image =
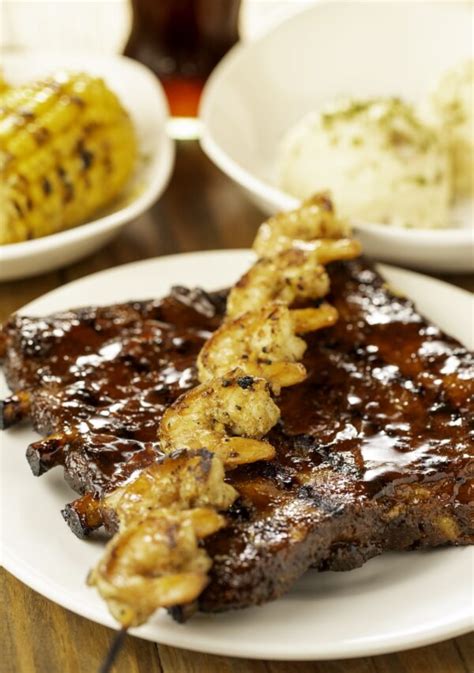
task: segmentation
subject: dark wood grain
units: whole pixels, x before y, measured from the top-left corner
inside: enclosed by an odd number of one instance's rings
[[[0,576],[2,634],[0,644],[1,657],[0,670],[4,673],[91,673],[96,671],[108,648],[114,634],[111,630],[84,619],[45,599],[2,570]],[[143,671],[151,673],[163,673],[156,645],[129,636],[114,669],[116,673],[137,673]]]
[[[0,320],[30,301],[60,285],[88,274],[121,264],[160,255],[207,249],[248,247],[262,218],[261,214],[231,182],[207,160],[194,142],[182,142],[178,147],[175,171],[164,197],[147,213],[132,223],[109,245],[94,255],[64,269],[37,277],[0,285]],[[115,632],[75,615],[42,597],[3,570],[0,574],[0,673],[95,673],[107,650]],[[474,639],[472,635],[407,652],[354,660],[326,662],[268,662],[211,656],[154,644],[128,636],[114,670],[115,673],[474,673]],[[446,276],[442,279],[474,291],[474,276]],[[143,296],[148,295],[144,277]]]

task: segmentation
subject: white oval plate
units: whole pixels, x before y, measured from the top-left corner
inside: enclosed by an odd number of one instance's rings
[[[8,82],[17,84],[50,74],[57,70],[80,70],[103,77],[112,90],[118,94],[122,103],[130,113],[138,136],[140,157],[136,171],[122,194],[107,208],[101,211],[95,219],[71,229],[34,240],[0,246],[0,280],[7,280],[39,274],[68,264],[94,251],[106,243],[127,223],[137,217],[153,204],[163,192],[168,182],[174,162],[174,144],[166,133],[166,122],[168,118],[168,107],[164,93],[155,75],[140,63],[121,56],[107,56],[73,52],[52,52],[36,51],[7,52],[3,54],[0,63]]]
[[[325,573],[308,572],[284,598],[265,606],[215,615],[198,614],[185,625],[177,625],[163,612],[157,613],[148,624],[132,631],[135,635],[169,645],[223,655],[270,659],[309,660],[371,655],[419,646],[463,633],[471,628],[472,549],[450,548],[425,553],[386,554],[351,572]],[[32,477],[24,455],[26,446],[37,437],[30,428],[23,426],[4,432],[1,452],[3,524],[3,562],[8,571],[48,598],[87,618],[117,628],[96,592],[85,585],[87,570],[94,565],[102,551],[102,543],[81,541],[70,532],[60,515],[60,508],[76,496],[64,482],[61,470],[53,470],[40,478]],[[165,295],[172,284],[199,285],[212,290],[232,284],[249,265],[253,255],[248,251],[216,251],[164,257],[127,265],[92,275],[59,288],[23,308],[21,313],[41,315],[94,301],[99,304]],[[466,319],[473,307],[469,294],[447,284],[404,270],[384,266],[380,268],[389,281],[414,299],[423,313],[463,341],[472,345],[474,338]]]
[[[359,97],[398,96],[413,101],[419,100],[442,72],[462,60],[473,56],[472,9],[468,3],[412,2],[320,2],[288,19],[256,41],[234,47],[213,72],[205,87],[199,114],[203,123],[202,147],[211,159],[229,176],[267,213],[296,207],[297,199],[276,187],[275,164],[278,144],[284,133],[308,112],[342,95]],[[474,202],[470,199],[454,208],[453,218],[459,225],[448,230],[412,230],[369,223],[357,225],[357,232],[363,243],[365,252],[377,259],[428,270],[457,272],[474,270]]]

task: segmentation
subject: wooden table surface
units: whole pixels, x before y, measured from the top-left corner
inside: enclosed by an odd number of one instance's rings
[[[248,247],[263,216],[249,203],[242,193],[203,156],[196,143],[187,141],[178,145],[176,167],[170,184],[163,198],[150,211],[128,226],[118,238],[98,253],[69,267],[38,277],[0,284],[0,320],[29,301],[69,281],[97,271],[140,259],[178,252],[207,249]],[[115,632],[67,611],[31,590],[5,571],[0,572],[0,673],[96,673]],[[115,673],[416,673],[474,673],[474,634],[465,636],[427,647],[396,654],[342,661],[293,663],[253,661],[200,654],[151,643],[129,636],[114,668]],[[448,281],[474,291],[474,275],[444,277]],[[149,295],[144,283],[143,296]]]

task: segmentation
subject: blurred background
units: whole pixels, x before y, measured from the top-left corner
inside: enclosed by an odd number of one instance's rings
[[[131,23],[131,0],[4,0],[0,5],[0,48],[44,47],[53,48],[90,48],[105,53],[117,53],[123,51],[130,33]],[[241,39],[251,39],[261,34],[286,17],[314,3],[314,0],[242,0],[238,20]],[[228,5],[232,5],[232,0],[209,0],[208,4],[219,5],[224,8]],[[176,6],[180,0],[171,0]]]
[[[159,91],[163,117],[160,128],[148,135],[141,116],[151,109],[149,102],[121,72],[114,82],[111,72],[99,72],[131,113],[139,141],[141,165],[134,174],[135,184],[153,184],[139,173],[152,157],[165,161],[165,152],[150,149],[162,131],[167,140],[201,140],[206,155],[233,181],[236,204],[244,192],[264,212],[293,207],[296,197],[305,198],[308,194],[298,191],[308,175],[313,175],[313,158],[322,154],[310,149],[295,170],[291,156],[304,156],[284,143],[292,128],[313,110],[345,96],[369,100],[377,112],[377,96],[387,97],[385,104],[394,109],[393,95],[407,102],[395,109],[400,125],[414,104],[427,127],[436,124],[439,134],[432,135],[433,155],[419,174],[417,144],[413,138],[410,167],[405,154],[401,164],[402,211],[408,199],[406,184],[411,185],[416,208],[398,229],[376,228],[361,234],[366,253],[379,259],[436,271],[463,271],[472,268],[472,199],[451,188],[450,171],[451,161],[445,148],[437,148],[440,130],[451,137],[454,154],[458,139],[469,168],[472,143],[472,66],[460,61],[473,52],[467,0],[390,0],[347,0],[321,3],[316,0],[0,0],[0,72],[3,52],[5,81],[9,82],[8,64],[17,61],[19,73],[9,75],[20,84],[23,70],[39,77],[43,59],[54,64],[54,69],[86,70],[91,57],[119,62],[124,69],[136,67],[132,62],[108,57],[121,53],[145,65],[157,75],[168,99],[170,116]],[[176,143],[177,162],[168,193],[187,185],[176,183],[184,153],[194,152],[195,166],[188,155],[183,166],[194,177],[210,166],[199,145]],[[390,212],[355,213],[362,224],[395,223],[397,198],[389,191]],[[448,73],[448,85],[442,84],[449,102],[440,104],[446,115],[430,110],[429,93],[443,73]],[[436,206],[425,189],[438,158],[445,170],[435,192],[440,201]],[[283,145],[297,186],[277,186],[277,173],[281,170]],[[208,190],[214,194],[233,189],[213,168]],[[329,184],[328,161],[319,164],[324,172],[317,182],[335,191],[340,175]],[[216,65],[239,40],[242,45],[216,70]],[[206,104],[198,111],[204,85],[214,71],[206,93]],[[374,172],[374,195],[382,193],[378,178],[384,171]],[[129,180],[130,192],[122,191],[125,201],[114,202],[118,211],[135,188]],[[170,147],[167,172],[172,172],[174,150]],[[424,206],[429,216],[423,220],[416,209]],[[357,163],[361,153],[357,150],[349,156]],[[453,225],[458,229],[454,235],[443,229]],[[155,78],[148,75],[152,88],[157,89]],[[427,224],[433,233],[418,232]],[[153,195],[160,196],[167,179]],[[251,217],[255,222],[262,216],[253,211]],[[465,111],[450,117],[450,109]],[[32,56],[27,49],[44,51]],[[472,174],[462,166],[461,176]],[[352,182],[342,191],[351,193]],[[440,37],[439,24],[445,28]]]
[[[19,50],[27,48],[47,48],[54,51],[75,50],[107,54],[124,53],[150,67],[160,78],[168,96],[172,115],[176,117],[194,117],[197,113],[200,95],[207,77],[221,58],[237,40],[251,40],[261,35],[286,18],[312,4],[316,0],[196,0],[44,0],[3,0],[0,4],[0,50]],[[170,125],[169,132],[176,137],[196,137],[198,126],[181,127]]]

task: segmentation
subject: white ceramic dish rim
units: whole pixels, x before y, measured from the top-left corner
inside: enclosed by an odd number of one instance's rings
[[[355,641],[347,638],[340,640],[337,651],[319,646],[317,654],[319,659],[345,658],[357,656],[367,656],[369,647],[371,656],[429,644],[447,638],[457,636],[472,630],[472,616],[466,613],[462,618],[450,618],[444,615],[442,620],[435,621],[428,631],[420,625],[420,629],[410,631],[410,640],[406,641],[406,633],[393,633],[381,642],[370,643],[370,639]],[[54,579],[46,580],[32,565],[3,547],[3,564],[6,569],[30,587],[66,608],[97,622],[116,629],[117,625],[105,611],[99,614],[88,602],[70,594],[65,595],[60,586],[55,584]],[[251,651],[239,651],[238,637],[235,646],[229,648],[228,644],[222,645],[211,637],[200,635],[199,642],[188,642],[177,633],[167,632],[163,639],[158,641],[177,647],[185,647],[198,651],[238,657],[242,656],[268,659],[286,659],[281,650],[273,655],[266,649],[254,645]],[[233,251],[209,251],[167,256],[158,259],[166,261],[183,261],[203,258],[208,260],[209,256],[240,257],[251,259],[251,252],[247,249]],[[126,268],[139,274],[143,267],[155,263],[156,259],[129,264],[92,274],[88,279],[93,280],[106,275],[118,275]],[[137,636],[156,642],[160,637],[159,628],[152,626],[139,629]],[[398,274],[418,278],[426,282],[427,276],[388,265],[378,265],[381,271],[392,270]],[[436,287],[448,289],[461,295],[472,301],[470,293],[438,280],[427,277]],[[63,293],[65,287],[79,286],[85,279],[80,279],[44,295],[41,299]],[[308,660],[315,657],[306,652],[298,656],[293,653],[286,660]],[[21,309],[20,313],[28,311],[30,306],[34,309],[35,300]]]
[[[411,631],[411,640],[403,642],[400,634],[393,634],[386,638],[383,643],[370,645],[370,654],[368,654],[368,639],[361,641],[341,640],[337,653],[331,648],[318,647],[317,660],[346,659],[355,657],[374,656],[421,647],[466,634],[473,630],[473,618],[467,614],[463,620],[441,621],[427,632],[421,625],[418,632]],[[44,578],[28,564],[4,550],[2,564],[6,570],[32,589],[61,606],[92,621],[116,630],[121,627],[107,614],[99,615],[87,602],[71,597],[64,598],[61,588],[56,586],[53,582],[48,585],[48,592],[44,590],[45,585]],[[134,628],[129,633],[148,641],[199,652],[231,657],[291,661],[308,661],[316,657],[306,654],[286,656],[280,651],[274,655],[266,649],[255,648],[244,653],[239,649],[238,638],[235,646],[222,645],[211,638],[206,639],[201,637],[200,643],[189,643],[173,633],[168,632],[163,640],[157,640],[160,636],[142,627],[138,633]]]
[[[295,14],[254,41],[236,44],[224,57],[216,67],[205,86],[199,109],[199,116],[202,122],[201,145],[204,151],[218,167],[235,181],[255,196],[275,205],[280,210],[288,210],[298,207],[299,200],[263,179],[252,174],[244,168],[225,151],[214,138],[211,126],[208,122],[213,104],[213,100],[217,97],[221,82],[226,78],[229,71],[237,67],[245,51],[258,51],[260,45],[274,40],[279,31],[289,22],[300,22],[305,15],[330,8],[331,2],[319,0],[314,5]],[[375,223],[357,222],[355,226],[361,231],[381,233],[389,239],[398,240],[405,238],[408,243],[427,242],[441,248],[448,243],[466,243],[466,245],[474,245],[474,231],[466,227],[455,227],[444,229],[410,229],[394,226],[385,226]]]
[[[153,168],[150,172],[146,187],[128,204],[118,210],[67,230],[48,235],[41,238],[0,246],[0,259],[11,261],[28,257],[32,254],[47,253],[62,247],[104,232],[111,231],[129,222],[147,210],[158,199],[157,195],[165,189],[171,176],[175,154],[175,147],[173,141],[166,132],[166,122],[169,116],[169,109],[166,97],[159,81],[147,67],[127,57],[118,55],[110,56],[99,55],[102,62],[123,60],[140,71],[142,76],[147,78],[150,86],[153,90],[163,115],[163,129],[160,135],[160,149],[155,155],[153,161]],[[57,53],[44,50],[26,50],[19,52],[6,50],[3,54],[7,57],[28,57],[33,58],[35,54],[45,56]],[[69,54],[74,58],[79,58],[83,52],[75,51]]]

